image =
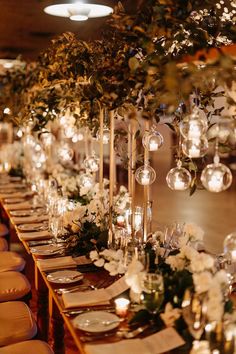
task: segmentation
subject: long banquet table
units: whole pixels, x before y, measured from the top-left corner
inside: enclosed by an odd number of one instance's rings
[[[56,289],[60,287],[60,285],[56,285],[48,281],[46,272],[42,271],[37,264],[38,257],[31,253],[29,243],[23,240],[20,240],[29,256],[31,256],[31,263],[34,268],[35,278],[35,288],[37,292],[38,301],[37,302],[38,325],[40,332],[42,338],[46,340],[50,337],[53,343],[53,348],[56,354],[61,354],[65,353],[64,340],[64,323],[73,338],[75,344],[78,349],[78,352],[82,354],[88,354],[85,348],[85,344],[81,339],[85,334],[74,327],[73,322],[73,316],[69,316],[65,309],[61,296],[57,294]],[[103,277],[105,285],[105,287],[114,281],[112,277],[109,276],[107,272],[98,270],[97,272],[84,272],[84,283],[96,286]],[[12,217],[3,198],[0,198],[2,216],[9,225],[11,230],[19,236],[19,230]],[[105,338],[106,337],[97,339],[92,343],[112,343],[120,340],[115,334]],[[93,309],[99,309],[106,310],[105,306],[94,306]],[[81,313],[83,310],[87,311],[87,308],[82,308]],[[121,324],[121,326],[125,326],[125,324]],[[49,333],[49,328],[50,330],[50,336]]]

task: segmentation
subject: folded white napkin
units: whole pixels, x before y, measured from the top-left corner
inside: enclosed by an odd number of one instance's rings
[[[21,192],[15,191],[17,192],[9,193],[0,193],[0,197],[1,199],[5,199],[18,198],[18,197],[20,198],[24,198],[28,197],[32,195],[32,192]]]
[[[31,202],[29,201],[24,201],[26,202],[7,204],[8,203],[4,203],[5,208],[10,211],[19,210],[31,209],[33,207]]]
[[[47,215],[40,215],[42,216],[35,215],[31,215],[33,216],[23,217],[12,217],[11,219],[15,225],[26,224],[38,223],[49,220]]]
[[[1,184],[1,188],[2,190],[4,186],[4,189],[12,189],[10,188],[14,189],[16,188],[18,189],[25,188],[26,186],[25,184],[21,183],[13,183],[15,182],[9,183],[8,182],[4,184]]]
[[[115,297],[122,293],[128,289],[128,286],[125,281],[124,277],[122,277],[122,278],[115,282],[111,285],[105,289],[100,289],[92,291],[80,292],[66,293],[62,295],[63,303],[64,301],[65,308],[71,308],[83,306],[92,306],[110,303],[110,300]]]
[[[18,236],[20,240],[28,241],[33,240],[48,239],[52,238],[51,233],[50,235],[49,231],[45,231],[29,232],[19,232],[18,230]]]
[[[167,328],[163,330],[154,334],[143,339],[137,339],[123,340],[116,343],[99,344],[93,345],[89,344],[85,346],[86,353],[91,354],[128,354],[132,353],[141,354],[159,354],[163,353],[168,352],[173,349],[180,347],[185,343],[183,339],[179,335],[174,328]]]
[[[57,270],[68,268],[74,268],[76,267],[76,263],[72,257],[70,256],[67,256],[63,257],[46,259],[38,259],[37,262],[39,268],[43,271]]]

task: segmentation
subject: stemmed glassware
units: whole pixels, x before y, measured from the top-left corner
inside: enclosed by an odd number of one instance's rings
[[[51,205],[51,209],[49,215],[49,228],[54,238],[55,243],[58,243],[60,237],[63,233],[64,229],[64,221],[63,223],[64,214],[66,206],[65,199],[61,197],[58,197],[54,199],[54,203]]]
[[[164,299],[164,287],[163,276],[159,273],[145,273],[142,283],[142,292],[141,299],[146,308],[150,313],[154,315],[157,314],[161,306]]]

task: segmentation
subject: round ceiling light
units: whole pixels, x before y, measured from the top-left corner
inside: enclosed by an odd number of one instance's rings
[[[94,18],[103,17],[110,15],[113,11],[111,7],[103,5],[92,4],[88,4],[88,3],[85,4],[78,2],[74,3],[62,4],[58,4],[47,6],[44,10],[44,12],[50,15],[69,18],[74,21],[84,21],[90,18]]]

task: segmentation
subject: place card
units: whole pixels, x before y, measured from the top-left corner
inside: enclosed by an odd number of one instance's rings
[[[62,298],[65,306],[65,308],[72,308],[84,306],[93,306],[101,304],[109,304],[111,299],[117,296],[125,291],[129,288],[125,281],[124,277],[123,277],[108,287],[104,289],[100,289],[91,291],[81,292],[66,293],[62,294]]]
[[[175,330],[174,328],[168,328],[142,339],[138,339],[122,340],[118,342],[113,343],[101,344],[90,344],[85,346],[85,351],[89,354],[128,354],[132,353],[139,354],[158,354],[165,353],[173,349],[181,346],[185,343],[184,341]]]

